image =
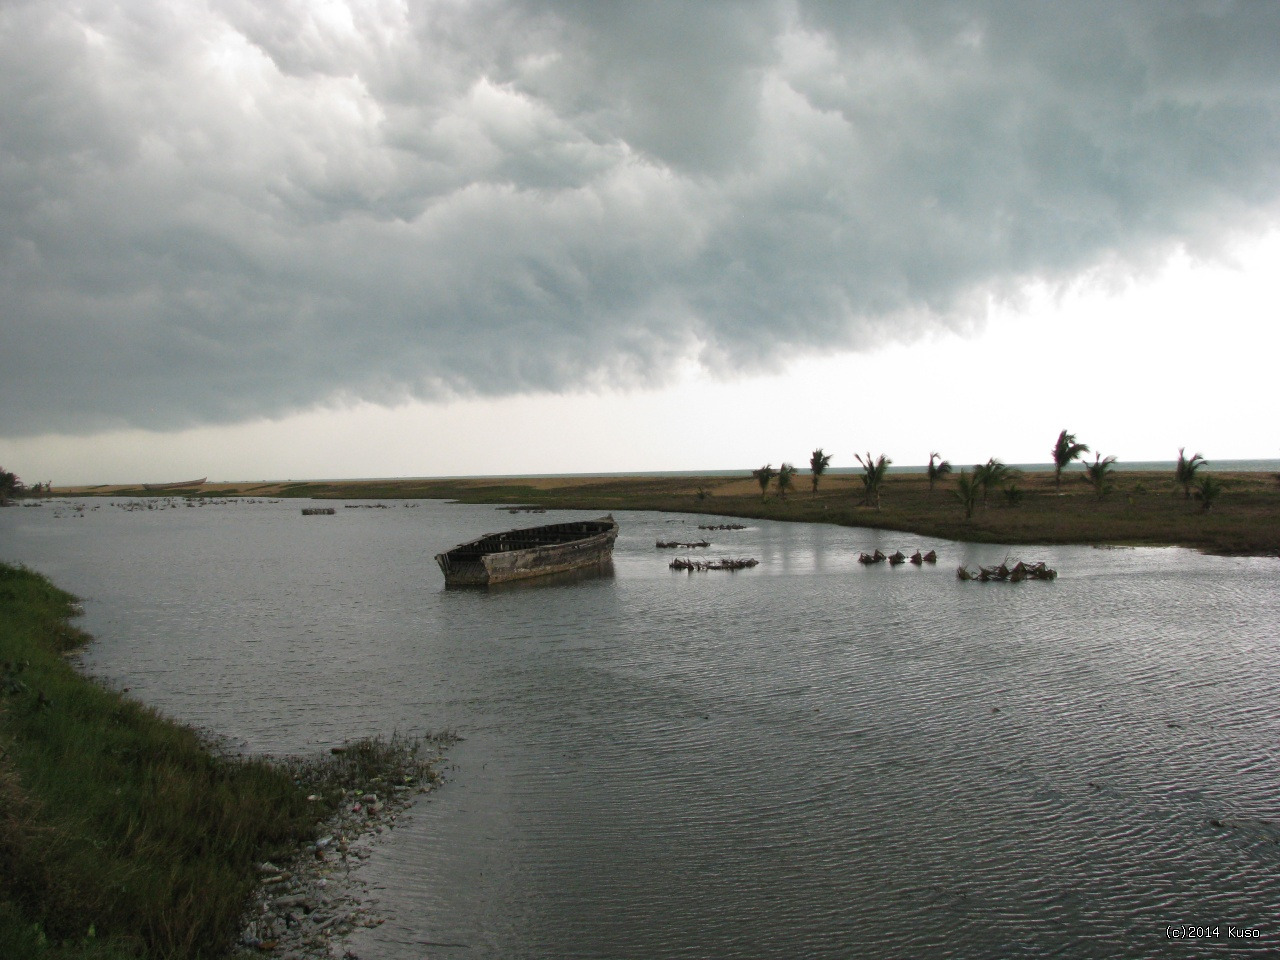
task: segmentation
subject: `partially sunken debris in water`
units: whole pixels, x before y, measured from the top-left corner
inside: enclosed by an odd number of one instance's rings
[[[992,580],[1014,582],[1020,582],[1024,580],[1051,580],[1057,578],[1057,571],[1048,567],[1044,561],[1029,564],[1019,561],[1011,567],[1003,563],[996,567],[980,567],[976,574],[961,564],[956,571],[959,580],[988,582]]]
[[[715,560],[696,560],[688,558],[675,558],[669,565],[670,569],[692,572],[697,571],[702,572],[710,570],[736,570],[753,568],[760,563],[756,558],[723,558]]]
[[[448,587],[485,587],[506,582],[574,571],[602,568],[610,564],[619,527],[611,514],[595,520],[563,522],[487,535],[436,556]]]

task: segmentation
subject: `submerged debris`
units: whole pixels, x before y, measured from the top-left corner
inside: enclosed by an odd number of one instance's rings
[[[710,547],[711,543],[707,540],[692,542],[666,541],[659,540],[656,543],[656,549],[696,548],[705,548]]]
[[[688,572],[714,570],[735,570],[751,568],[759,564],[758,560],[754,558],[722,558],[715,560],[695,560],[688,558],[674,558],[669,565],[672,570],[684,570]]]
[[[302,508],[301,514],[305,516],[316,515],[333,515],[336,513],[335,508]]]
[[[1006,561],[995,567],[979,567],[976,573],[962,565],[957,568],[957,578],[963,581],[976,580],[982,582],[996,581],[1019,582],[1029,579],[1036,580],[1054,580],[1057,576],[1057,571],[1048,567],[1044,561],[1029,564],[1018,560],[1011,568]]]
[[[937,563],[937,555],[934,549],[923,555],[918,548],[909,558],[899,550],[895,551],[892,555],[885,555],[880,549],[876,549],[873,554],[860,553],[858,560],[864,564],[875,564],[887,561],[892,566],[897,566],[908,561],[914,565],[920,566],[924,563]]]
[[[707,525],[699,525],[699,529],[704,530],[739,530],[746,529],[746,525],[730,523],[729,524]]]

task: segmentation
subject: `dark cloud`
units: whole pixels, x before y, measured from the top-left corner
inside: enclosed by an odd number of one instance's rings
[[[1274,223],[1280,191],[1280,5],[1257,3],[653,3],[351,3],[160,2],[55,4],[36,0],[0,5],[0,386],[7,435],[128,425],[164,428],[282,413],[341,396],[385,402],[458,393],[501,394],[603,383],[654,383],[690,355],[727,372],[764,368],[805,352],[868,345],[980,320],[984,303],[1032,279],[1064,279],[1103,261],[1141,269],[1180,244],[1209,257],[1229,238]]]

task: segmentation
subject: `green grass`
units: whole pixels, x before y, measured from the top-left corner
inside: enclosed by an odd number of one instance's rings
[[[254,863],[275,853],[284,853],[312,834],[321,811],[287,771],[264,761],[243,761],[217,756],[197,732],[80,676],[63,656],[87,639],[68,622],[74,613],[73,598],[30,570],[0,564],[0,955],[29,958],[201,958],[223,956],[236,934],[239,915],[255,884]]]

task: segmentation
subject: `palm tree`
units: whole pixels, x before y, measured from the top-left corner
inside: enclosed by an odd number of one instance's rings
[[[1197,481],[1195,494],[1196,498],[1202,502],[1203,510],[1208,513],[1213,503],[1222,492],[1223,485],[1213,475],[1207,473]]]
[[[929,482],[929,496],[932,497],[936,481],[952,472],[952,467],[949,461],[940,459],[940,454],[932,451],[927,469],[927,474]],[[935,460],[941,461],[935,465]]]
[[[761,499],[764,500],[769,483],[776,474],[770,463],[752,472],[752,476],[756,479],[760,486],[761,492]]]
[[[977,501],[979,486],[971,477],[968,472],[962,469],[958,476],[955,494],[965,510],[965,519],[970,520]]]
[[[797,471],[796,467],[789,463],[783,462],[777,475],[777,481],[779,497],[785,499],[786,494],[792,483],[793,478]]]
[[[1076,436],[1065,429],[1060,432],[1052,452],[1055,465],[1055,484],[1056,492],[1060,494],[1061,472],[1069,463],[1081,457],[1081,455],[1091,451],[1087,445],[1076,442]]]
[[[812,487],[813,496],[816,496],[820,478],[829,465],[832,455],[824,454],[823,448],[817,448],[812,453],[810,462]]]
[[[863,467],[864,473],[861,479],[864,485],[864,504],[869,505],[874,497],[876,509],[880,509],[880,489],[887,471],[887,467],[893,462],[883,454],[874,460],[868,451],[865,460],[861,454],[855,454],[856,458]]]
[[[989,489],[993,486],[997,487],[1006,480],[1014,478],[1018,472],[994,458],[990,458],[985,464],[974,466],[973,481],[981,490],[984,509],[987,503]]]
[[[1209,463],[1198,453],[1188,460],[1184,454],[1185,448],[1179,448],[1179,455],[1175,473],[1175,481],[1183,486],[1185,499],[1191,499],[1191,486],[1195,482],[1197,470]]]
[[[1092,485],[1098,500],[1102,500],[1112,487],[1109,474],[1116,459],[1115,455],[1102,458],[1100,454],[1095,454],[1095,464],[1085,464],[1085,480]]]

